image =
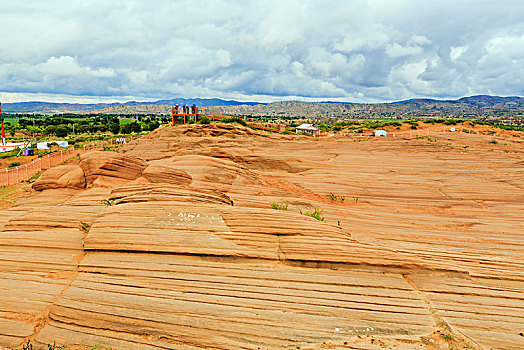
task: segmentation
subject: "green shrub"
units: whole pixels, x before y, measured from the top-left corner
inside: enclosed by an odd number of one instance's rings
[[[337,196],[332,193],[331,193],[327,196],[333,201],[340,200],[342,203],[345,199],[345,197],[341,196]]]
[[[320,221],[324,221],[324,217],[321,216],[322,212],[323,211],[316,207],[315,206],[314,211],[309,211],[301,212],[301,214],[314,218]]]
[[[102,199],[101,202],[101,204],[103,204],[107,206],[111,206],[114,205],[115,200],[113,199]]]
[[[55,343],[51,344],[47,344],[47,350],[64,350],[68,348],[65,346],[59,346],[57,347]],[[29,339],[27,342],[27,343],[22,346],[22,350],[32,350],[34,349],[32,344]]]
[[[453,339],[451,335],[445,334],[441,334],[441,335],[445,340],[449,341]]]
[[[17,156],[19,152],[19,148],[16,148],[16,149],[6,152],[0,153],[0,159],[15,157]]]
[[[279,203],[275,202],[272,202],[271,205],[272,208],[278,210],[287,210],[288,208],[288,203],[286,202]]]
[[[27,180],[28,183],[32,183],[36,181],[40,176],[43,173],[40,171],[38,172],[32,176]]]
[[[226,117],[221,120],[221,122],[228,123],[236,123],[240,124],[244,126],[247,126],[247,124],[243,119],[236,117]]]
[[[206,116],[202,116],[199,121],[200,124],[205,124],[203,125],[210,124],[210,119]]]
[[[79,136],[79,137],[70,138],[70,140],[68,142],[72,144],[83,142],[87,141],[86,140],[86,138],[84,137]]]
[[[16,161],[12,162],[8,165],[9,168],[16,167],[20,165],[20,162]]]
[[[493,139],[488,142],[491,144],[498,144],[498,141],[494,139]]]
[[[91,226],[87,223],[81,221],[80,224],[80,225],[79,229],[86,234],[89,232]]]

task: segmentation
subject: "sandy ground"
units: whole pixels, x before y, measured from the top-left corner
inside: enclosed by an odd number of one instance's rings
[[[426,130],[426,134],[377,138],[339,135],[328,139],[263,134],[232,125],[164,127],[116,152],[100,152],[82,157],[79,162],[43,175],[35,185],[40,191],[24,192],[16,205],[1,211],[0,222],[0,346],[17,347],[30,338],[38,348],[54,342],[71,348],[161,349],[521,349],[524,342],[524,231],[524,150],[522,133],[501,132],[494,135],[481,127],[473,133]],[[322,221],[301,214],[319,208]],[[287,203],[287,210],[272,210],[271,203]]]

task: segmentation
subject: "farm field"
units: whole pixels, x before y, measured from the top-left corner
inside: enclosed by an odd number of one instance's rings
[[[246,349],[521,349],[524,342],[524,158],[523,131],[492,131],[488,126],[468,126],[468,132],[448,132],[442,126],[422,125],[420,130],[389,128],[387,138],[370,138],[343,131],[330,138],[269,134],[230,124],[164,126],[114,152],[84,153],[77,162],[48,169],[31,187],[16,196],[16,203],[0,212],[0,347],[19,348],[29,340],[37,348],[47,349],[47,344],[66,345],[68,349]]]

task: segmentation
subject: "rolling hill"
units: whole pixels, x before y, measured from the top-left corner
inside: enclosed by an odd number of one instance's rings
[[[190,99],[178,98],[149,102],[131,101],[124,103],[98,104],[77,104],[36,102],[6,103],[2,105],[4,113],[42,113],[51,114],[72,112],[81,113],[120,114],[170,114],[171,106],[196,104],[204,113],[257,116],[323,118],[330,117],[342,118],[363,117],[375,118],[462,117],[483,119],[513,117],[519,123],[524,113],[524,97],[504,97],[484,95],[478,95],[452,100],[416,99],[387,103],[314,102],[296,101],[280,101],[271,103],[243,102],[231,100],[211,99]]]

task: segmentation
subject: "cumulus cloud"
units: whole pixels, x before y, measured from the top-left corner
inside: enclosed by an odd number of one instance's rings
[[[49,75],[55,77],[67,76],[98,77],[115,77],[115,72],[113,68],[105,68],[93,69],[89,67],[80,65],[75,58],[68,56],[60,56],[59,58],[53,57],[49,58],[46,62],[37,65],[36,68],[37,72],[44,75]]]
[[[458,97],[474,93],[487,93],[505,95],[524,95],[524,3],[508,0],[421,1],[357,0],[279,0],[257,1],[198,0],[104,1],[97,0],[29,2],[22,4],[1,0],[0,34],[3,39],[0,60],[0,94],[12,100],[36,94],[40,96],[85,96],[80,98],[120,99],[130,96],[136,99],[183,97],[216,97],[267,101],[285,98],[344,100],[360,102],[394,100],[417,97]]]

